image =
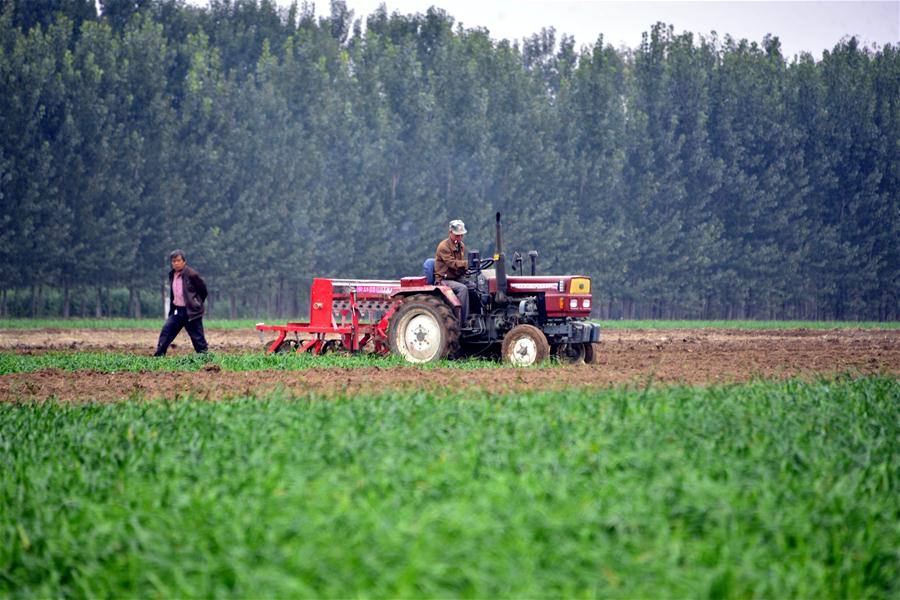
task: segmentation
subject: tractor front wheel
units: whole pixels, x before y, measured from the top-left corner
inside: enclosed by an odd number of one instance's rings
[[[453,354],[458,350],[459,340],[459,325],[449,306],[434,296],[420,294],[406,298],[390,320],[388,331],[388,340],[391,351],[404,357],[408,362],[417,363],[435,362]]]
[[[587,364],[592,365],[600,364],[601,360],[601,348],[599,342],[584,343],[585,354],[584,359]]]
[[[579,343],[564,343],[557,346],[554,353],[558,361],[563,364],[576,365],[585,363],[586,355],[585,344]]]
[[[501,347],[501,356],[503,361],[518,366],[529,366],[546,360],[550,354],[550,348],[548,340],[541,330],[531,325],[522,324],[512,328],[503,339]]]

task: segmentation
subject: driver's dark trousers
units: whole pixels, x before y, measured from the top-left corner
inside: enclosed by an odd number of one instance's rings
[[[154,356],[165,356],[169,346],[183,328],[186,329],[195,351],[199,353],[204,353],[208,351],[208,345],[205,337],[201,316],[189,321],[184,307],[175,307],[172,313],[168,318],[161,330],[156,351]]]
[[[469,293],[467,285],[458,281],[447,279],[443,279],[440,283],[441,285],[445,285],[453,290],[460,302],[460,326],[461,328],[466,326],[468,316],[469,298]]]

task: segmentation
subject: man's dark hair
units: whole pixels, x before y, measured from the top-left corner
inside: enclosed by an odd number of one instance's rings
[[[176,257],[181,257],[186,263],[186,257],[185,252],[179,249],[176,249],[169,253],[168,258],[169,263]]]

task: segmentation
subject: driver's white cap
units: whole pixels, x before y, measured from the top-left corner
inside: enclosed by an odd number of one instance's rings
[[[464,222],[461,220],[452,220],[449,224],[449,228],[450,232],[457,235],[466,234],[467,232],[465,228]]]

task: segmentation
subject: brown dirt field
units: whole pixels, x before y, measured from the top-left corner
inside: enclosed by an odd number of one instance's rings
[[[293,371],[224,372],[213,364],[198,372],[150,372],[109,374],[90,371],[68,372],[49,368],[35,373],[0,375],[0,400],[47,399],[112,401],[132,397],[176,397],[189,394],[212,399],[245,394],[264,395],[281,389],[295,395],[373,392],[385,390],[427,390],[454,387],[492,391],[514,391],[576,387],[606,387],[617,384],[680,383],[703,385],[747,381],[756,378],[773,378],[829,376],[843,373],[900,375],[900,330],[831,329],[755,330],[687,329],[679,330],[611,330],[605,333],[600,365],[533,369],[479,369],[475,370],[365,367],[361,368],[327,368]],[[50,350],[101,350],[149,354],[159,333],[154,330],[0,330],[0,350],[34,354]],[[256,331],[208,330],[207,337],[215,352],[258,352],[262,348]],[[171,355],[191,352],[187,335],[181,334]]]
[[[148,355],[155,349],[160,329],[47,329],[0,329],[0,351],[31,352],[75,350],[129,352]],[[205,334],[211,350],[218,352],[244,352],[261,350],[262,346],[258,331],[252,330],[227,330],[206,328]],[[169,355],[188,354],[192,352],[191,341],[183,330],[169,349]]]

